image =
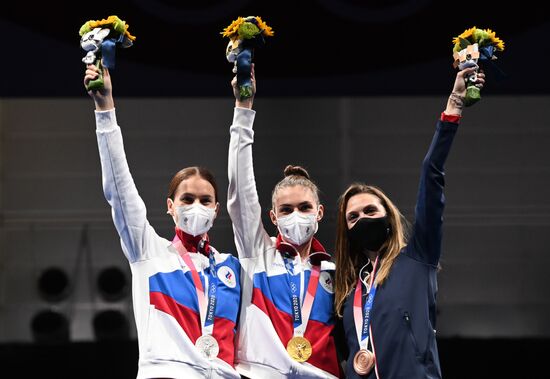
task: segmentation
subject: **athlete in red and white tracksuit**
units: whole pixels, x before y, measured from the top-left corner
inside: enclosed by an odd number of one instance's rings
[[[215,259],[218,282],[218,298],[216,306],[213,334],[220,344],[220,353],[215,360],[204,359],[193,344],[201,334],[198,302],[190,270],[184,263],[170,240],[160,237],[147,220],[145,206],[136,189],[126,161],[120,127],[116,123],[115,110],[104,112],[96,112],[97,135],[103,178],[104,195],[112,208],[113,220],[120,236],[123,252],[129,261],[132,273],[133,305],[139,344],[139,365],[138,378],[240,378],[234,368],[234,331],[236,326],[240,293],[240,266],[238,260],[230,254],[221,254],[211,247]],[[214,280],[209,265],[209,257],[194,250],[195,244],[191,235],[178,231],[203,282],[205,275]]]
[[[237,379],[241,377],[234,368],[235,333],[240,301],[240,265],[237,259],[229,254],[221,254],[207,243],[198,248],[198,241],[208,239],[206,234],[193,237],[176,227],[176,234],[187,252],[209,297],[211,287],[217,295],[213,315],[212,335],[219,343],[219,352],[216,358],[210,359],[204,357],[195,345],[196,340],[203,334],[199,311],[199,304],[194,280],[190,267],[180,255],[173,242],[158,235],[147,219],[145,204],[139,195],[130,172],[125,155],[121,130],[117,122],[114,108],[98,106],[108,97],[108,104],[113,104],[110,92],[110,79],[107,70],[104,77],[109,91],[104,94],[90,93],[96,102],[96,132],[102,171],[104,196],[112,208],[112,216],[121,241],[122,249],[130,264],[132,275],[133,306],[139,345],[139,365],[137,378],[222,378]],[[87,68],[86,80],[94,79],[97,75],[96,66]],[[212,287],[207,284],[216,284]]]
[[[256,189],[252,160],[253,126],[255,110],[236,107],[230,133],[230,142],[228,164],[229,185],[228,194],[228,209],[233,225],[235,241],[242,268],[242,301],[237,344],[237,370],[243,375],[250,378],[338,378],[341,374],[333,336],[335,321],[333,306],[334,299],[332,277],[335,267],[328,259],[321,262],[319,282],[304,337],[312,343],[312,355],[306,362],[300,363],[289,356],[286,347],[294,332],[290,291],[291,275],[300,275],[300,294],[305,293],[312,271],[312,265],[298,255],[290,259],[294,269],[292,274],[287,270],[283,253],[279,249],[281,237],[273,238],[268,235],[261,221],[261,209]],[[323,246],[314,238],[310,253],[325,251]]]

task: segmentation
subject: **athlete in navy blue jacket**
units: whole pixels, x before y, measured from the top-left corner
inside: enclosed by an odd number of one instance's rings
[[[437,280],[438,263],[441,251],[442,229],[442,218],[444,207],[444,164],[449,153],[463,108],[466,91],[466,79],[476,68],[470,68],[458,72],[447,106],[438,122],[433,140],[423,163],[415,212],[415,220],[410,238],[406,241],[402,215],[393,203],[379,188],[360,183],[352,184],[340,198],[337,222],[335,292],[336,311],[343,320],[347,351],[346,378],[393,379],[442,378],[435,336]],[[476,84],[480,89],[485,82],[483,73],[479,73]]]

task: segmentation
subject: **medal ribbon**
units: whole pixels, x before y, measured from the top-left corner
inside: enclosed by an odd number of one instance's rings
[[[376,287],[374,284],[375,275],[378,262],[378,256],[374,263],[370,279],[370,289],[367,300],[364,307],[362,305],[362,282],[360,276],[355,289],[353,305],[353,315],[358,341],[361,349],[367,349],[369,337],[370,316],[376,292]]]
[[[193,262],[189,253],[177,235],[173,239],[172,244],[191,272],[196,291],[199,307],[199,311],[202,335],[212,334],[214,321],[214,313],[216,304],[217,278],[215,267],[214,254],[213,250],[209,253],[210,271],[213,277],[213,279],[210,284],[208,293],[205,293],[199,274]],[[208,276],[203,272],[206,286],[208,287]]]
[[[300,290],[300,281],[304,273],[303,269],[300,275],[292,275],[294,268],[293,263],[288,261],[286,257],[282,257],[285,261],[285,266],[291,270],[288,273],[290,278],[291,300],[293,315],[294,336],[302,336],[304,335],[311,312],[314,299],[318,285],[320,273],[320,265],[312,265],[310,278],[304,300],[302,305],[301,303],[299,294]]]

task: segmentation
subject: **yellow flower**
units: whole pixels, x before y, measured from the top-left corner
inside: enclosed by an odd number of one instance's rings
[[[228,37],[232,39],[237,38],[238,31],[241,25],[247,21],[244,17],[239,17],[235,20],[221,32],[222,37]],[[265,23],[260,17],[256,16],[257,25],[260,30],[262,30],[262,34],[265,36],[273,36],[274,34],[272,28]]]
[[[98,27],[106,27],[112,29],[110,30],[115,30],[114,26],[118,23],[122,24],[124,28],[124,36],[130,40],[135,42],[136,37],[130,34],[128,30],[129,25],[127,24],[116,15],[110,15],[107,19],[97,20],[92,20],[88,21],[85,25],[87,24],[91,30]]]
[[[114,17],[117,17],[115,16],[110,16],[106,19],[91,21],[90,22],[90,26],[92,29],[95,28],[99,27],[112,25],[116,21]]]
[[[453,43],[455,47],[455,51],[460,50],[460,39],[464,39],[469,41],[471,43],[481,43],[485,46],[487,45],[487,41],[491,41],[489,44],[494,46],[497,51],[504,51],[504,41],[497,37],[496,36],[495,32],[490,29],[478,29],[474,26],[473,28],[467,29],[460,35],[457,37],[453,38]]]
[[[222,36],[223,37],[227,37],[231,38],[235,36],[237,33],[239,28],[245,21],[246,20],[242,17],[238,17],[237,19],[233,21],[230,25],[225,28],[223,32],[221,32]]]
[[[501,51],[505,50],[504,49],[504,41],[497,37],[496,38],[496,33],[490,29],[485,29],[484,31],[488,34],[496,49],[496,50]]]
[[[128,30],[129,29],[129,25],[125,23],[124,24],[124,30],[125,28],[124,34],[126,37],[132,41],[135,41],[136,37],[130,34]]]
[[[458,37],[454,37],[453,40],[453,44],[455,45],[460,42],[458,41],[461,39],[466,39],[466,40],[473,35],[477,28],[474,26],[473,28],[467,29],[460,35]]]
[[[271,27],[266,24],[261,18],[262,17],[257,16],[256,18],[258,25],[259,28],[265,36],[273,36],[274,34],[274,33]]]

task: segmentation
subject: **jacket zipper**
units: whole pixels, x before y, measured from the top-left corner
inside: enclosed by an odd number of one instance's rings
[[[409,335],[412,341],[415,352],[417,359],[421,360],[421,356],[418,347],[416,339],[414,335],[411,323],[410,315],[408,311],[404,311],[404,319],[407,326]]]

